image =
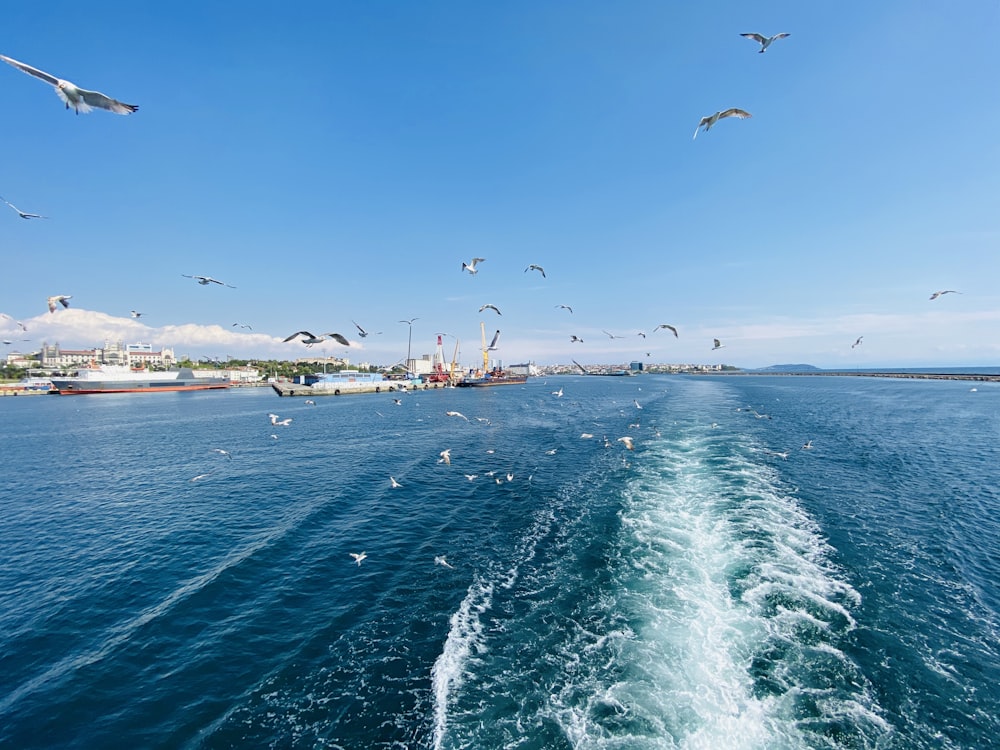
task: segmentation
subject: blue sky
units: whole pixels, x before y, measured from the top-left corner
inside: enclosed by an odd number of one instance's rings
[[[3,151],[0,196],[46,220],[23,220],[0,204],[0,311],[27,324],[27,337],[0,318],[0,335],[21,351],[57,341],[66,348],[95,346],[110,337],[172,346],[179,355],[293,358],[307,353],[302,343],[280,343],[294,331],[342,332],[353,345],[325,344],[322,350],[357,362],[392,363],[405,356],[409,318],[413,318],[413,355],[430,353],[441,331],[449,358],[458,338],[463,364],[479,361],[480,326],[503,331],[497,356],[504,362],[721,362],[748,367],[797,362],[833,367],[997,365],[1000,360],[1000,123],[999,2],[886,0],[878,3],[399,2],[218,3],[24,3],[6,9],[0,53],[141,108],[134,116],[66,111],[50,85],[0,64]],[[730,106],[744,108],[753,118],[724,120],[692,140],[699,118]],[[740,32],[791,33],[761,54]],[[48,314],[46,297],[72,294],[71,308]],[[201,286],[181,274],[208,275],[238,287]],[[460,268],[475,255],[486,259],[474,277]],[[652,329],[662,322],[677,326],[679,338]],[[361,340],[352,320],[373,333]],[[942,288],[961,291],[929,301]],[[547,276],[523,270],[534,262]]]

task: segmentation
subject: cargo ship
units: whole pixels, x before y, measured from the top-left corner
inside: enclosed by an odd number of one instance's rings
[[[216,376],[208,377],[196,377],[191,368],[183,368],[161,372],[151,372],[147,370],[134,370],[126,366],[116,365],[99,365],[79,369],[75,377],[51,377],[53,392],[63,395],[80,395],[85,394],[207,390],[228,388],[230,384],[228,378]]]
[[[488,352],[497,348],[497,343],[501,332],[497,330],[489,346],[486,345],[484,326],[481,322],[481,329],[483,360],[483,367],[481,371],[466,377],[455,383],[458,387],[489,387],[516,384],[526,384],[529,375],[514,374],[499,367],[488,368]]]

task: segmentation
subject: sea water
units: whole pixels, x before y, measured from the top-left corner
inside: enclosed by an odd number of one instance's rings
[[[3,399],[4,453],[0,478],[0,746],[16,748],[984,748],[1000,742],[1000,385],[835,376],[644,376],[566,376],[489,389],[449,389],[320,398],[278,398],[270,389]],[[272,426],[268,413],[293,420]]]

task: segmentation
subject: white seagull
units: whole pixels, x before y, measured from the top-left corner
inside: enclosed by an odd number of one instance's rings
[[[47,301],[49,312],[52,313],[56,310],[58,305],[61,304],[64,308],[68,308],[69,304],[68,300],[72,298],[72,295],[56,295],[48,297]]]
[[[364,338],[368,336],[370,332],[365,330],[358,324],[352,320],[359,332],[359,337]],[[375,335],[379,335],[383,332],[376,332]]]
[[[367,558],[367,554],[363,551],[362,553],[348,553],[356,562],[359,567],[362,561]]]
[[[236,327],[245,328],[251,330],[253,330],[251,325],[247,324],[243,324],[236,322],[232,323],[232,327]]]
[[[18,208],[14,205],[1,196],[0,197],[0,201],[2,201],[8,206],[16,212],[20,217],[24,219],[41,218],[48,218],[44,216],[32,213],[23,212]]]
[[[133,113],[138,109],[137,105],[126,104],[107,96],[100,92],[83,89],[68,81],[59,78],[26,64],[0,54],[0,59],[28,74],[40,79],[54,86],[57,94],[65,104],[66,109],[73,108],[78,115],[81,111],[88,114],[92,108],[104,109],[117,114],[126,115]]]
[[[721,343],[719,339],[715,338],[713,340],[713,344],[714,344],[712,348],[713,351],[720,348],[723,348],[725,345]]]
[[[762,47],[757,51],[760,53],[764,53],[769,46],[776,40],[788,37],[790,33],[782,33],[776,34],[770,37],[766,37],[757,33],[741,33],[740,36],[753,40],[759,43]]]
[[[132,310],[130,312],[130,316],[137,319],[141,317],[143,313],[138,311]]]
[[[675,338],[678,338],[678,333],[675,327],[671,325],[667,324],[659,324],[652,330],[664,329],[668,329],[674,334]]]
[[[498,341],[500,334],[500,329],[496,330],[492,340],[490,344],[487,348],[489,350],[496,350]]]
[[[434,563],[453,570],[453,566],[449,564],[446,560],[445,556],[434,556]]]
[[[572,315],[573,311],[571,307],[567,305],[561,304],[554,306],[558,309],[560,308],[568,310]]]
[[[450,449],[446,449],[439,454],[441,458],[439,459],[438,463],[444,463],[449,466],[451,462],[450,459]]]
[[[736,108],[731,108],[726,110],[720,111],[708,116],[702,117],[692,139],[695,139],[700,129],[704,126],[706,132],[717,122],[721,119],[731,117],[737,117],[741,119],[749,119],[752,115],[744,110]]]
[[[940,296],[945,294],[952,293],[960,294],[962,293],[954,290],[943,290],[932,293],[929,299],[934,300]]]
[[[341,334],[333,332],[321,334],[317,336],[307,331],[299,331],[287,337],[282,341],[288,342],[301,335],[303,343],[309,346],[320,343],[328,338],[330,338],[345,346],[350,346],[349,340]]]
[[[629,451],[634,450],[634,444],[632,438],[627,436],[617,438],[617,442],[622,442]]]
[[[226,450],[219,448],[213,448],[211,452],[216,452],[227,457],[229,460],[233,460],[230,452]]]
[[[211,277],[196,275],[192,275],[182,274],[182,276],[195,279],[202,285],[208,285],[213,283],[231,288],[237,288],[224,282]]]
[[[399,488],[403,486],[394,478],[394,477],[390,476],[391,487],[394,488]]]
[[[470,274],[474,275],[478,273],[477,264],[483,262],[485,262],[486,258],[473,257],[470,263],[462,262],[462,270],[465,271],[467,270]]]
[[[856,347],[862,343],[863,336],[859,336],[856,340],[852,345],[851,347],[852,349]]]
[[[503,315],[496,306],[492,304],[485,304],[479,308],[479,312],[482,312],[489,308],[494,311],[499,315]]]
[[[575,335],[571,335],[570,341],[573,343],[579,342],[580,343],[584,343],[583,339],[578,337]]]
[[[546,276],[544,269],[539,265],[534,264],[530,264],[525,270],[525,272],[532,270],[536,270],[540,272],[544,279]]]
[[[448,416],[460,417],[466,421],[469,421],[465,415],[460,412],[456,411],[447,411],[444,413]]]

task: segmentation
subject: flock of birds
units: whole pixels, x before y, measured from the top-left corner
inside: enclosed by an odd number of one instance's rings
[[[102,109],[119,115],[128,115],[138,111],[138,105],[128,104],[100,92],[82,88],[73,83],[28,64],[0,54],[0,60],[23,72],[52,86],[67,110],[72,108],[76,114],[87,113],[95,109]],[[732,106],[701,118],[694,133],[694,139],[702,131],[707,132],[721,120],[730,118],[749,119],[752,115],[744,109]],[[345,346],[350,346],[349,338],[339,333],[333,332],[315,335],[307,331],[299,331],[282,340],[288,342],[298,338],[308,347],[330,340]],[[768,36],[753,31],[739,35],[759,44],[759,53],[765,53],[775,41],[787,38],[791,34],[783,32]],[[216,285],[231,288],[235,286],[209,276],[181,274],[186,278],[193,279],[203,286]],[[48,297],[48,312],[53,313],[61,306],[67,308],[72,295],[53,295]],[[0,200],[23,219],[46,219],[44,215],[22,210],[1,195]],[[473,257],[470,261],[462,263],[462,271],[474,276],[479,273],[479,265],[487,261],[482,257]],[[547,278],[545,270],[541,265],[531,263],[523,271],[537,271],[543,278]],[[490,310],[502,316],[498,306],[488,302],[479,308],[480,313]],[[930,301],[947,294],[961,294],[955,290],[946,289],[932,293]],[[675,326],[660,323],[653,330],[668,329],[678,338],[678,332]],[[367,337],[370,333],[353,321],[361,338]],[[725,346],[715,337],[711,350],[715,351]],[[570,343],[584,343],[583,338],[571,334]],[[560,304],[555,307],[573,313],[572,306]],[[499,331],[497,332],[489,349],[495,349]],[[252,328],[246,324],[233,323],[233,327]],[[625,337],[603,331],[612,339]],[[851,348],[861,345],[862,337],[858,337]],[[133,310],[131,316],[138,319],[141,314]],[[638,335],[645,338],[646,334],[640,331]]]

